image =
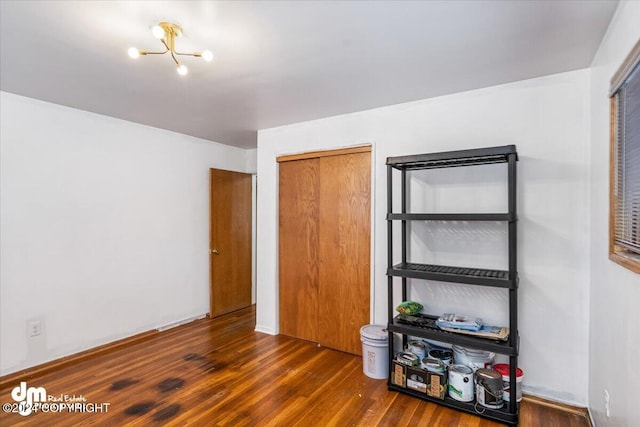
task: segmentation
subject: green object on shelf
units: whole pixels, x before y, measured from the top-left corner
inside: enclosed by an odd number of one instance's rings
[[[423,305],[417,302],[411,301],[403,301],[396,309],[399,313],[409,315],[414,315],[419,313],[423,310]]]

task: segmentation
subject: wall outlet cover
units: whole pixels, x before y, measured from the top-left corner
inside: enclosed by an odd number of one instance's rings
[[[33,337],[41,335],[42,327],[41,321],[30,321],[28,324],[28,331],[29,337]]]

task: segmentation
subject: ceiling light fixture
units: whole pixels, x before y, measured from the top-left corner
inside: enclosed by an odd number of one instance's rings
[[[179,75],[183,76],[188,73],[187,67],[179,62],[176,56],[192,56],[201,58],[210,63],[213,58],[213,53],[208,50],[202,52],[184,53],[175,51],[175,39],[182,36],[183,31],[181,26],[176,24],[165,22],[160,22],[151,29],[153,36],[161,41],[165,47],[165,50],[156,52],[150,51],[140,50],[134,47],[128,49],[129,56],[134,59],[138,58],[142,55],[160,55],[169,52],[177,67],[177,71]]]

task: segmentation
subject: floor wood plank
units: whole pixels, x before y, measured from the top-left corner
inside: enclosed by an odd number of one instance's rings
[[[0,413],[0,426],[71,426],[75,425],[134,426],[162,425],[169,426],[447,426],[492,427],[500,424],[387,390],[386,381],[368,378],[363,374],[361,357],[319,347],[312,343],[284,336],[272,336],[255,332],[255,311],[253,307],[215,319],[203,319],[158,334],[152,338],[106,354],[94,356],[72,366],[67,366],[37,377],[22,378],[29,386],[44,387],[50,396],[84,396],[88,403],[109,403],[108,412],[96,413],[34,413],[25,417],[12,413]],[[521,426],[590,427],[585,416],[534,402],[524,401],[521,405]],[[3,404],[13,402],[10,393],[16,383],[0,390],[0,400]]]

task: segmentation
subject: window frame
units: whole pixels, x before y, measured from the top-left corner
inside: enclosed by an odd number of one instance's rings
[[[618,167],[616,154],[619,141],[617,132],[618,126],[617,96],[621,87],[632,73],[635,68],[640,62],[640,40],[639,40],[611,79],[611,86],[609,94],[610,100],[610,155],[609,224],[609,259],[614,262],[640,275],[640,253],[616,244],[615,240],[616,230],[616,223],[615,219],[618,205],[618,200],[615,191],[618,174]]]

